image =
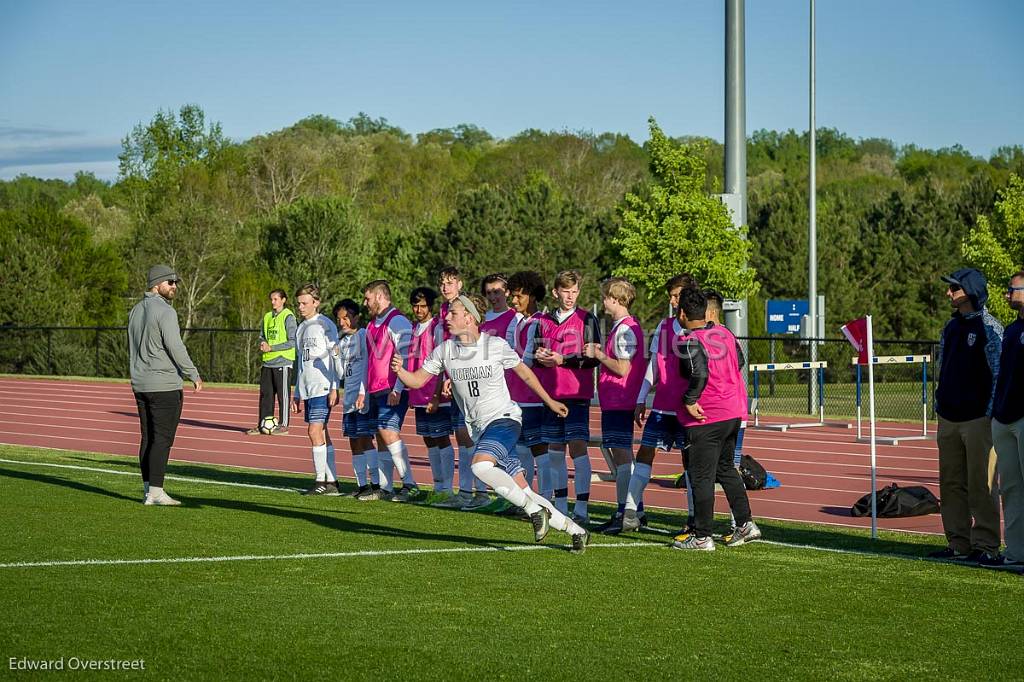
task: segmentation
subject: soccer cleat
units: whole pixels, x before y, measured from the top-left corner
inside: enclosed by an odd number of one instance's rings
[[[946,547],[946,548],[932,552],[927,555],[927,558],[943,560],[953,560],[957,561],[965,559],[968,556],[959,552],[950,547]]]
[[[446,501],[435,504],[434,506],[438,508],[449,509],[460,509],[472,500],[472,494],[468,492],[461,492],[451,495]]]
[[[621,532],[638,531],[642,524],[641,519],[636,510],[626,509],[621,520]]]
[[[288,435],[290,430],[286,427],[281,426],[277,426],[272,430],[271,435],[279,436],[284,435]]]
[[[363,492],[356,496],[356,499],[360,501],[377,501],[381,499],[381,490],[379,487],[375,488],[371,486],[366,486]]]
[[[414,500],[419,495],[420,491],[419,487],[414,485],[407,486],[403,486],[400,490],[396,491],[392,497],[392,502],[409,502]]]
[[[316,481],[313,485],[302,493],[302,495],[337,495],[337,485],[326,481]]]
[[[331,481],[327,483],[329,489],[326,495],[329,496],[342,496],[343,494],[341,490],[340,483],[336,481]]]
[[[762,537],[761,532],[754,521],[749,521],[732,530],[722,537],[726,547],[733,547],[757,540]]]
[[[622,533],[622,524],[623,514],[616,514],[606,522],[598,526],[595,530],[601,533],[611,535],[617,535]]]
[[[166,492],[162,492],[157,495],[147,495],[143,505],[150,506],[180,506],[181,502],[171,497]]]
[[[590,523],[589,516],[579,515],[573,512],[571,519],[578,525],[583,528],[589,527]]]
[[[359,487],[352,492],[350,496],[358,500],[361,496],[371,491],[372,489],[370,485],[365,485]]]
[[[542,507],[537,512],[530,515],[530,519],[535,533],[535,542],[541,542],[546,536],[550,529],[549,521],[550,519],[550,513],[547,509]]]
[[[490,504],[491,500],[488,494],[483,492],[476,492],[472,497],[465,505],[460,508],[461,511],[478,511]]]
[[[715,551],[715,544],[713,539],[709,536],[702,537],[692,534],[687,534],[684,539],[678,539],[684,536],[679,536],[673,542],[671,546],[673,549],[684,550]]]
[[[477,510],[483,513],[494,514],[500,514],[512,505],[505,499],[501,497],[496,497],[486,505]]]
[[[515,518],[526,520],[528,520],[529,516],[523,508],[509,504],[506,508],[500,511],[496,512],[496,516]]]
[[[590,537],[590,533],[584,529],[584,533],[576,534],[571,536],[572,544],[571,543],[570,553],[575,554],[580,554],[584,553],[589,543]]]

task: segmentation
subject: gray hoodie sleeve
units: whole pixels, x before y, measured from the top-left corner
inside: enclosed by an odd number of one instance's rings
[[[1000,365],[1000,359],[1002,347],[1003,327],[985,308],[983,315],[983,321],[986,332],[986,340],[985,351],[992,376],[992,390],[988,404],[986,414],[991,417]]]
[[[159,318],[159,326],[165,349],[181,375],[194,382],[200,379],[199,373],[192,361],[184,344],[181,339],[180,330],[176,314],[173,309],[168,306],[166,311]]]

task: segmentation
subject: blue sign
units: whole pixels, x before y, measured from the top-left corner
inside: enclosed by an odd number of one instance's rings
[[[807,300],[767,300],[766,305],[766,333],[771,334],[799,334],[802,318],[809,313],[809,304]]]

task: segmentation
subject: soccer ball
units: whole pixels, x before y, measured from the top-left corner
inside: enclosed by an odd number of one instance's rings
[[[277,417],[269,416],[262,419],[259,424],[259,431],[265,435],[270,435],[278,425]]]

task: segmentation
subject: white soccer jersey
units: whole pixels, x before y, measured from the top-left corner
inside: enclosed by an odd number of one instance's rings
[[[627,318],[624,317],[615,323],[611,332],[612,340],[612,348],[615,359],[632,359],[637,352],[639,347],[639,340],[629,325],[622,324]]]
[[[499,419],[512,419],[521,423],[521,409],[510,397],[505,380],[504,371],[515,367],[522,362],[517,353],[502,339],[486,334],[481,334],[480,339],[473,345],[464,345],[451,338],[435,349],[425,361],[422,368],[431,374],[438,375],[444,370],[452,381],[453,397],[466,419],[468,431],[473,441],[477,441],[490,423]]]
[[[338,343],[336,325],[321,313],[312,319],[303,321],[299,326],[296,333],[297,363],[295,397],[301,400],[328,395],[330,390],[337,388],[338,383],[333,352]]]
[[[343,407],[343,413],[355,412],[355,402],[359,395],[366,393],[367,371],[368,365],[365,350],[365,329],[360,328],[354,333],[343,336],[339,341],[339,350],[336,360],[336,373],[344,388]],[[369,401],[364,402],[363,412],[368,411]]]

